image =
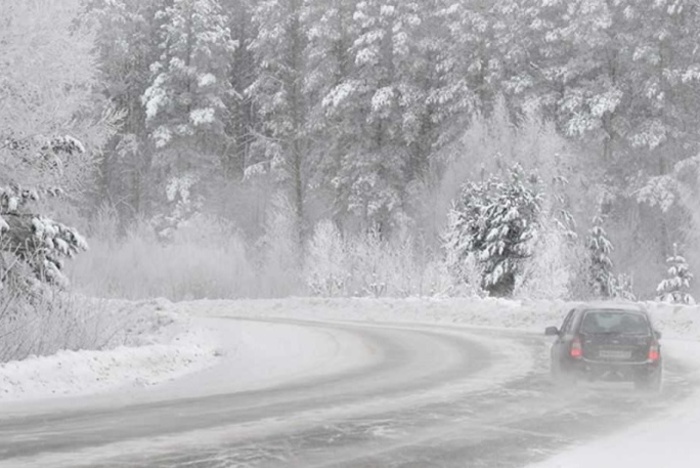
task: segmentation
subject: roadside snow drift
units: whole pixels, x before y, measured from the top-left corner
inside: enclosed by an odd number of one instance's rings
[[[123,346],[103,351],[61,351],[51,356],[37,357],[0,364],[0,403],[14,402],[19,400],[42,399],[60,396],[73,396],[93,394],[117,388],[135,388],[155,385],[213,365],[216,352],[216,337],[211,330],[196,328],[185,330],[182,325],[174,329],[169,329],[167,336],[160,337],[163,342],[136,347]]]

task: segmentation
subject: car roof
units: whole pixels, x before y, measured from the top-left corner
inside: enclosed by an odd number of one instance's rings
[[[636,312],[647,313],[646,308],[640,304],[628,302],[602,301],[597,301],[581,304],[577,309],[581,311],[596,310],[618,310]]]

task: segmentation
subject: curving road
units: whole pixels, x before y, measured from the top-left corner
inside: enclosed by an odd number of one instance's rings
[[[338,351],[348,344],[361,347],[365,357],[356,365],[299,374],[268,388],[240,392],[221,388],[224,393],[113,405],[90,405],[80,408],[0,415],[0,466],[15,467],[288,467],[520,467],[540,460],[573,444],[617,430],[667,408],[670,402],[688,395],[694,384],[684,369],[667,358],[665,391],[658,395],[632,392],[627,385],[588,385],[569,390],[555,389],[548,380],[548,339],[527,333],[445,326],[392,324],[297,322],[277,320],[270,323],[312,329],[336,341]]]

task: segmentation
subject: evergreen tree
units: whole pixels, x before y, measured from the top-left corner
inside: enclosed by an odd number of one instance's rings
[[[227,150],[224,163],[229,178],[239,178],[243,176],[246,168],[260,161],[253,158],[253,146],[255,142],[255,134],[259,132],[260,121],[256,114],[253,99],[246,91],[256,79],[260,64],[257,62],[254,52],[250,47],[257,34],[256,25],[252,20],[254,0],[232,0],[221,3],[231,21],[231,36],[237,45],[230,59],[229,76],[232,89],[226,104],[230,116],[226,131],[230,141],[230,149]]]
[[[661,301],[683,304],[695,304],[695,300],[688,292],[690,285],[694,275],[689,271],[689,267],[685,258],[679,254],[677,244],[673,245],[673,255],[667,259],[668,269],[668,277],[660,282],[657,288],[657,299]]]
[[[63,268],[63,259],[72,257],[76,254],[87,249],[87,244],[77,230],[54,220],[38,212],[37,206],[42,199],[59,196],[63,193],[60,187],[40,185],[23,185],[22,181],[12,178],[12,163],[32,164],[41,171],[48,167],[57,170],[63,159],[84,153],[85,149],[82,143],[70,136],[52,138],[40,146],[28,143],[20,144],[15,140],[6,140],[0,148],[0,167],[3,171],[3,175],[0,179],[0,290],[9,281],[22,288],[31,285],[30,277],[43,281],[63,286],[67,284],[67,279],[62,272]]]
[[[143,95],[151,84],[150,66],[159,60],[162,51],[158,48],[163,20],[155,18],[161,7],[159,0],[90,0],[85,2],[83,19],[93,24],[95,33],[94,45],[100,89],[113,108],[121,117],[117,132],[103,148],[100,154],[100,179],[98,188],[99,204],[108,201],[125,218],[150,214],[153,208],[152,203],[157,197],[153,164],[154,145],[150,138],[146,122],[146,110],[142,103]]]
[[[429,156],[440,142],[439,125],[444,119],[448,91],[440,93],[440,68],[444,63],[440,56],[439,23],[435,16],[436,1],[408,2],[370,0],[357,3],[349,33],[355,35],[350,51],[352,66],[345,69],[345,76],[324,96],[323,103],[328,121],[337,124],[332,129],[337,150],[336,172],[331,180],[336,192],[336,216],[354,221],[365,229],[377,229],[383,235],[400,225],[409,211],[409,187],[424,174],[429,165]]]
[[[0,289],[9,285],[20,288],[15,293],[21,300],[29,298],[39,281],[63,285],[68,281],[62,272],[64,260],[87,248],[87,244],[75,229],[52,219],[60,206],[57,200],[67,193],[73,201],[82,201],[80,190],[92,181],[94,162],[84,143],[102,145],[108,133],[102,124],[112,121],[106,116],[100,124],[93,123],[92,103],[98,110],[103,102],[93,101],[94,69],[90,52],[92,34],[72,23],[80,10],[80,1],[68,0],[59,4],[10,0],[0,3],[0,15],[3,24],[0,30],[0,53],[4,64],[0,79],[0,218]]]
[[[245,92],[256,105],[258,116],[262,123],[262,130],[255,144],[260,162],[274,173],[284,194],[294,208],[295,240],[299,245],[309,233],[307,206],[308,194],[315,155],[310,138],[310,105],[307,90],[309,26],[306,22],[309,15],[309,0],[261,0],[253,8],[253,19],[257,28],[257,35],[251,42],[249,46],[260,66],[256,78]]]
[[[596,216],[593,220],[593,225],[588,234],[588,245],[590,256],[590,282],[593,294],[598,297],[610,298],[615,296],[615,279],[613,275],[613,263],[609,256],[613,250],[612,243],[608,240],[606,231],[602,228],[603,220],[601,216]]]
[[[518,165],[508,170],[508,175],[505,180],[494,175],[485,182],[465,184],[452,216],[452,222],[448,230],[446,248],[451,255],[463,262],[467,262],[469,255],[474,255],[483,270],[481,287],[493,296],[510,296],[513,292],[517,275],[521,274],[524,261],[531,256],[531,244],[537,229],[541,204],[541,197],[536,176],[527,176]]]
[[[232,90],[229,79],[230,57],[236,46],[228,27],[229,19],[217,0],[175,0],[155,15],[162,23],[159,33],[159,47],[161,54],[158,60],[151,65],[151,81],[142,98],[151,137],[157,150],[158,162],[168,171],[183,174],[193,173],[201,175],[208,167],[221,168],[227,143],[225,130],[228,117],[228,110],[225,103]]]

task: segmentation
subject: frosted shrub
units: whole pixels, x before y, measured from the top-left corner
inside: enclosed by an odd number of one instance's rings
[[[540,235],[533,244],[533,255],[524,266],[522,274],[516,280],[515,291],[514,295],[517,297],[533,299],[566,299],[570,296],[569,292],[571,264],[570,251],[571,243],[564,232],[553,223],[549,222],[541,227]]]
[[[311,292],[316,295],[330,297],[346,294],[345,287],[347,273],[345,269],[347,262],[346,246],[337,227],[330,221],[324,220],[318,224],[308,248],[306,267],[306,282]]]
[[[259,267],[256,289],[259,295],[263,297],[282,297],[299,293],[302,288],[301,259],[299,235],[294,212],[294,208],[286,197],[278,196],[273,200],[273,204],[268,210],[264,236],[256,243],[253,255]]]
[[[443,262],[446,272],[450,277],[451,288],[449,288],[451,295],[466,296],[481,296],[486,293],[481,286],[483,272],[474,254],[469,253],[465,256],[461,250],[456,247],[460,244],[452,243],[456,241],[449,236],[456,236],[456,231],[449,231],[446,235],[446,241],[444,245],[445,255],[445,261]],[[450,225],[455,222],[454,217],[458,215],[455,211],[450,214]]]
[[[384,240],[375,232],[370,232],[362,236],[357,236],[351,239],[348,245],[348,267],[350,292],[354,295],[365,296],[380,296],[403,297],[411,295],[428,294],[421,286],[422,273],[422,267],[417,261],[411,245],[411,239],[402,239]]]
[[[190,220],[168,243],[160,242],[150,224],[142,223],[132,228],[122,240],[91,239],[93,249],[73,263],[71,270],[74,286],[85,293],[100,297],[138,299],[157,297],[166,297],[173,300],[200,298],[250,297],[256,295],[256,281],[254,268],[247,259],[245,244],[231,227],[211,218],[200,215]]]
[[[615,297],[626,300],[631,301],[635,301],[636,297],[633,291],[634,289],[634,284],[632,276],[630,274],[622,273],[617,276],[615,283]]]
[[[308,249],[305,265],[306,282],[312,294],[324,296],[345,296],[400,297],[430,295],[446,295],[452,292],[453,287],[449,273],[441,258],[434,258],[429,255],[419,255],[423,252],[410,236],[383,239],[377,232],[372,231],[359,235],[342,238],[336,227],[329,221],[322,221],[316,228]]]
[[[156,330],[171,321],[166,316],[156,314],[155,307],[147,304],[120,303],[77,297],[46,288],[29,297],[25,294],[19,294],[10,287],[0,291],[0,363],[15,360],[22,360],[32,355],[40,356],[53,354],[60,350],[97,350],[108,349],[122,345],[137,345],[145,343]]]

